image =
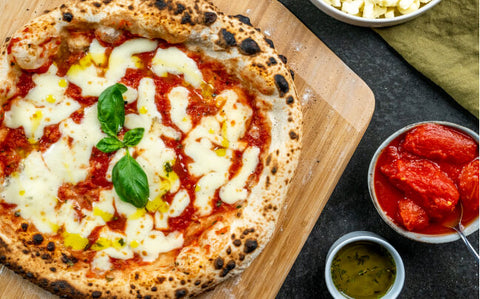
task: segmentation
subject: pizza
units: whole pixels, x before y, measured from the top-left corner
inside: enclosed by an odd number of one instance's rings
[[[0,262],[32,282],[62,297],[75,298],[98,297],[177,298],[194,296],[243,271],[260,253],[271,237],[299,159],[302,133],[302,116],[291,73],[286,65],[286,59],[275,51],[273,43],[243,15],[228,16],[218,11],[211,3],[201,0],[82,0],[67,3],[34,19],[7,39],[0,56],[0,99],[1,105],[0,145]]]

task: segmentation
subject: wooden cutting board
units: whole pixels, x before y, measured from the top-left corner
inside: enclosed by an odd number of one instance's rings
[[[290,12],[280,3],[274,0],[244,0],[240,1],[220,0],[212,0],[223,11],[231,15],[242,14],[248,16],[256,27],[261,28],[265,35],[273,40],[278,51],[289,59],[289,65],[295,72],[295,82],[304,113],[304,143],[300,163],[290,190],[275,233],[272,240],[251,266],[240,276],[225,282],[209,293],[200,297],[205,298],[274,298],[282,284],[359,142],[368,126],[374,110],[374,95],[365,83],[355,74]],[[31,18],[62,3],[62,0],[0,0],[0,40],[3,40]],[[18,276],[6,268],[0,269],[0,298],[56,298],[54,296]]]

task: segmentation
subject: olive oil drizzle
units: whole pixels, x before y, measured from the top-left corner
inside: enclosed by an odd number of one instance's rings
[[[336,288],[348,298],[362,299],[379,298],[386,294],[393,284],[396,274],[396,268],[392,257],[386,249],[375,243],[361,241],[349,244],[340,250],[335,256],[332,262],[331,271],[332,278]]]

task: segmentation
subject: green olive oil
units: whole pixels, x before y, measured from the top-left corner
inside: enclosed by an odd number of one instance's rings
[[[348,244],[337,252],[332,262],[331,271],[332,279],[337,289],[348,298],[363,299],[380,298],[387,293],[395,281],[396,271],[395,264],[391,255],[387,250],[378,244],[366,241],[359,241]]]

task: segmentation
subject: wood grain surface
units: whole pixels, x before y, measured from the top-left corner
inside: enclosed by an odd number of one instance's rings
[[[271,241],[260,255],[242,275],[225,282],[212,291],[201,296],[201,298],[274,298],[282,284],[359,142],[368,126],[374,110],[374,96],[366,84],[355,74],[290,12],[281,4],[274,0],[244,0],[240,1],[220,0],[212,0],[226,14],[242,14],[248,16],[256,27],[261,28],[265,35],[273,40],[277,50],[288,58],[290,68],[296,73],[295,82],[304,113],[304,142],[300,163],[279,220],[276,231]],[[62,3],[62,0],[0,0],[0,40],[3,40],[31,18]],[[57,298],[5,268],[0,268],[0,298]]]

